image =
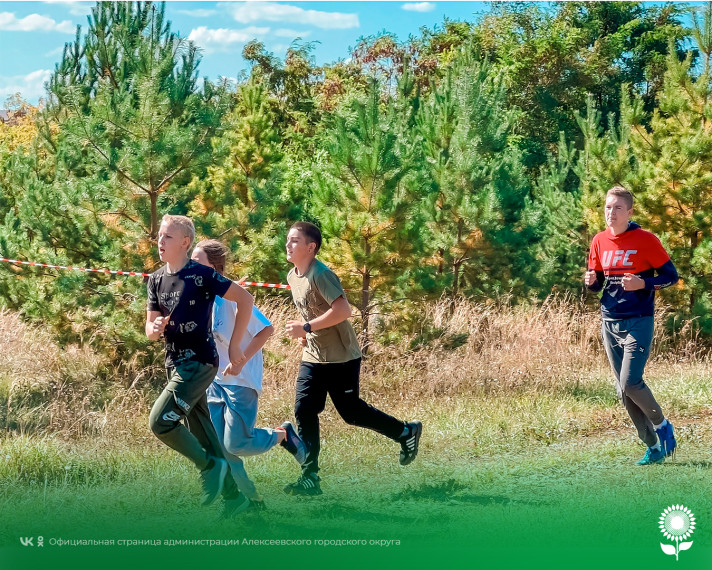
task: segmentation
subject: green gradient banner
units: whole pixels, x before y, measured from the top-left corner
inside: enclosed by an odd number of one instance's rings
[[[429,496],[398,497],[395,501],[376,501],[346,508],[336,500],[320,497],[309,500],[286,498],[264,513],[248,513],[230,521],[214,522],[214,510],[180,506],[180,502],[155,497],[165,503],[165,514],[118,511],[119,502],[106,501],[103,508],[96,508],[96,497],[76,496],[57,509],[21,500],[14,510],[10,504],[3,505],[3,547],[0,553],[0,569],[17,570],[29,568],[144,568],[156,563],[161,569],[186,564],[253,564],[261,568],[329,568],[364,568],[389,565],[425,568],[443,565],[473,568],[712,568],[712,529],[708,489],[702,487],[682,492],[664,491],[623,476],[619,487],[602,490],[593,479],[588,493],[571,485],[570,492],[561,492],[568,484],[562,477],[549,494],[544,490],[529,497],[481,494],[477,489],[460,488],[447,497]],[[660,515],[666,507],[685,505],[695,516],[695,528],[686,540],[692,545],[677,556],[664,553],[660,544],[675,544],[660,532]],[[22,515],[36,508],[36,516],[30,521]],[[81,505],[87,501],[95,506],[87,513]],[[521,488],[532,482],[511,480]]]

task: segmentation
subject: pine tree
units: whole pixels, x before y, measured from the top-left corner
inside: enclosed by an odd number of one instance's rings
[[[274,239],[276,233],[282,236],[285,223],[282,219],[280,164],[283,158],[282,140],[275,125],[276,117],[270,97],[264,84],[253,78],[239,87],[236,94],[237,102],[232,112],[226,116],[223,135],[213,141],[216,164],[208,168],[207,177],[195,177],[190,186],[197,194],[190,207],[190,213],[194,216],[197,230],[203,235],[222,239],[237,253],[240,276],[251,275],[258,280],[279,280],[279,269],[283,256],[283,244]]]
[[[462,51],[440,85],[433,88],[430,98],[419,115],[419,131],[423,139],[432,189],[430,204],[431,226],[440,266],[449,268],[451,296],[456,297],[464,287],[470,293],[489,295],[522,284],[516,268],[526,249],[524,245],[530,239],[519,222],[529,190],[523,175],[521,155],[513,142],[513,131],[518,115],[516,110],[506,106],[506,92],[501,76],[497,76],[489,63],[478,61],[470,48]]]
[[[697,314],[708,315],[712,309],[710,298],[710,267],[712,263],[712,168],[712,141],[710,137],[712,88],[709,65],[712,49],[709,30],[712,22],[712,4],[707,4],[702,23],[696,18],[696,37],[703,67],[698,72],[693,65],[694,55],[691,51],[682,62],[677,56],[674,44],[670,44],[663,84],[658,97],[658,105],[651,118],[646,112],[643,96],[622,97],[619,125],[605,132],[599,125],[600,115],[590,107],[587,118],[580,120],[586,143],[576,171],[581,178],[583,202],[590,234],[603,227],[602,210],[605,191],[615,184],[621,184],[633,192],[636,198],[634,219],[661,237],[681,275],[681,282],[674,290],[662,292],[670,299],[676,299]],[[703,324],[709,329],[709,318]]]
[[[574,293],[582,289],[582,269],[585,265],[590,238],[587,234],[581,195],[574,172],[577,162],[577,153],[572,144],[566,142],[562,133],[557,151],[550,156],[546,164],[535,181],[531,199],[528,203],[524,213],[525,223],[535,236],[531,246],[532,256],[535,261],[532,267],[539,296],[545,297],[554,292]]]
[[[712,276],[712,170],[712,138],[710,134],[712,127],[712,85],[709,66],[712,49],[709,32],[712,15],[712,4],[707,4],[703,23],[696,22],[698,47],[703,57],[701,73],[696,76],[692,66],[692,54],[681,62],[673,54],[668,57],[664,84],[659,99],[659,105],[647,129],[638,105],[632,105],[625,117],[631,132],[631,146],[639,164],[633,190],[640,195],[640,208],[651,230],[665,235],[665,243],[679,268],[690,308],[709,312],[712,308],[709,283]]]
[[[342,277],[347,288],[360,290],[356,304],[362,320],[363,342],[368,345],[370,317],[378,303],[393,297],[397,290],[414,289],[413,268],[417,267],[422,246],[420,203],[422,190],[409,179],[415,171],[415,145],[412,137],[406,137],[408,123],[414,119],[413,107],[416,103],[411,79],[406,72],[400,81],[396,96],[381,98],[383,94],[378,83],[372,79],[365,99],[354,99],[335,114],[325,137],[325,172],[318,176],[313,199],[312,211],[330,242],[330,247],[325,249],[324,256],[346,272]]]
[[[162,4],[104,2],[93,7],[86,35],[78,28],[75,41],[65,46],[63,57],[50,78],[47,106],[38,123],[45,160],[35,154],[22,173],[22,191],[0,227],[0,247],[11,256],[65,265],[150,270],[157,266],[157,253],[154,246],[162,212],[185,213],[190,199],[184,189],[193,174],[204,171],[212,160],[211,138],[218,134],[228,102],[223,89],[206,81],[200,88],[197,80],[198,48],[172,32]],[[34,269],[15,275],[5,273],[2,286],[9,305],[55,329],[64,341],[91,340],[123,360],[153,358],[140,327],[144,312],[144,284],[138,279],[122,279],[100,274],[49,271]]]

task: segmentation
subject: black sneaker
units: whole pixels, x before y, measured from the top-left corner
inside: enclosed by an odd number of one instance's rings
[[[320,478],[314,473],[309,474],[304,474],[299,477],[296,482],[285,485],[284,492],[289,495],[321,495],[322,491],[319,484]]]
[[[229,519],[246,510],[251,506],[251,502],[243,493],[238,493],[237,497],[230,499],[224,499],[221,508],[218,519],[223,520]]]
[[[212,468],[207,468],[200,471],[203,492],[201,500],[201,505],[206,506],[212,504],[222,491],[226,474],[228,469],[228,462],[222,458],[212,457],[213,464]]]
[[[399,460],[400,465],[404,466],[410,464],[418,454],[419,442],[422,432],[422,422],[415,420],[406,424],[409,429],[409,433],[400,439],[401,449]]]
[[[282,425],[286,433],[286,439],[279,444],[283,447],[291,454],[292,454],[297,462],[301,465],[305,464],[307,454],[306,450],[306,446],[297,433],[292,423],[286,420]]]

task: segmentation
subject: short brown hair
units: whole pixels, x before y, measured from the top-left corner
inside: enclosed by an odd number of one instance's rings
[[[175,215],[165,214],[162,219],[162,224],[170,225],[174,225],[182,231],[184,236],[190,238],[190,244],[191,246],[195,238],[195,228],[193,222],[189,217],[181,215]]]
[[[307,243],[316,243],[315,254],[319,252],[322,242],[322,237],[321,232],[317,226],[309,222],[304,221],[300,221],[293,224],[290,229],[296,229],[302,233],[305,236]]]
[[[229,249],[222,242],[212,239],[202,240],[196,244],[195,249],[200,249],[205,252],[209,262],[219,274],[224,274],[227,257],[229,253]]]
[[[624,199],[628,207],[628,209],[632,209],[634,200],[633,195],[629,190],[620,185],[616,185],[608,190],[606,196],[615,196],[620,197]]]

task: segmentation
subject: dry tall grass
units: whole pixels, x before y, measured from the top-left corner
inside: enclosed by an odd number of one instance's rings
[[[567,298],[551,298],[539,307],[510,307],[503,303],[474,303],[462,300],[452,307],[448,302],[422,303],[416,307],[416,318],[404,311],[380,316],[377,335],[363,364],[362,393],[365,400],[387,410],[408,410],[423,402],[460,402],[472,397],[481,402],[490,399],[497,408],[496,399],[526,398],[549,394],[598,394],[601,385],[610,391],[610,373],[600,339],[600,320],[597,313]],[[47,432],[70,438],[90,433],[114,440],[153,442],[144,422],[161,381],[148,381],[160,371],[146,371],[134,378],[114,378],[105,372],[109,363],[86,348],[68,347],[60,350],[45,331],[25,325],[16,314],[6,311],[0,313],[0,342],[6,349],[6,356],[0,363],[0,428]],[[261,402],[260,425],[277,425],[293,414],[294,381],[299,364],[300,348],[284,334],[286,321],[297,316],[290,299],[286,297],[258,301],[261,309],[275,325],[276,333],[265,345],[265,392]],[[709,351],[689,326],[673,337],[664,332],[662,321],[670,315],[660,310],[657,327],[656,347],[648,373],[708,374]]]

